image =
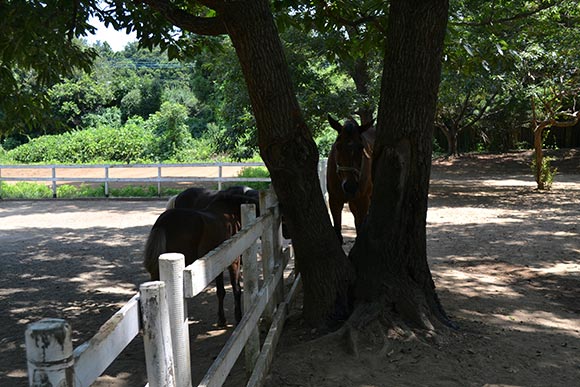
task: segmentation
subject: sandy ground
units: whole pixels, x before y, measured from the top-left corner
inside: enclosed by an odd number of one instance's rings
[[[412,340],[388,343],[387,351],[380,352],[372,342],[355,357],[346,353],[338,340],[308,341],[318,334],[301,324],[299,304],[288,319],[268,386],[579,386],[580,375],[580,151],[559,152],[560,160],[554,164],[561,170],[550,193],[537,193],[527,165],[530,152],[496,156],[476,156],[434,161],[428,219],[428,255],[440,298],[447,311],[462,329],[442,335],[435,345]],[[125,201],[119,200],[57,201],[0,201],[0,311],[0,325],[4,327],[0,339],[0,386],[27,386],[25,352],[23,347],[25,324],[46,317],[66,318],[72,326],[75,346],[90,338],[105,321],[134,294],[138,284],[147,280],[141,261],[142,250],[148,231],[164,207],[164,201]],[[222,330],[214,326],[217,311],[214,293],[211,289],[189,303],[190,331],[194,383],[199,381],[233,328]],[[141,386],[146,382],[141,338],[136,338],[95,386]],[[346,217],[344,228],[348,248],[352,245],[354,234],[350,217]],[[243,373],[238,366],[227,386],[240,386]],[[233,300],[228,294],[226,314],[232,320]]]

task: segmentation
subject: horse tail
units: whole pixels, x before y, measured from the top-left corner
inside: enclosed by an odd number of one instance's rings
[[[166,209],[171,209],[175,208],[175,202],[178,195],[173,195],[175,196],[170,197],[166,205]]]
[[[144,265],[146,269],[150,274],[152,280],[159,280],[159,256],[166,252],[166,240],[165,229],[157,227],[152,229],[149,235],[145,246],[144,259]]]

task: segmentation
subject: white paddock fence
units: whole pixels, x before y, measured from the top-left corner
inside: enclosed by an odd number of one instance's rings
[[[225,182],[270,182],[269,178],[238,177],[237,172],[243,168],[264,166],[263,162],[224,163],[165,164],[128,164],[74,165],[0,165],[0,182],[16,182],[23,181],[47,183],[51,186],[53,198],[57,197],[57,184],[72,183],[91,183],[104,184],[105,196],[108,197],[111,184],[116,183],[153,183],[157,185],[158,196],[161,196],[161,187],[163,183],[216,183],[219,190]],[[326,159],[322,159],[319,163],[319,176],[323,193],[326,194]],[[145,175],[140,177],[134,177],[135,174]],[[84,174],[79,174],[77,170],[82,170]],[[72,170],[78,173],[71,176]],[[2,194],[0,184],[0,199]]]
[[[246,369],[250,376],[246,386],[260,386],[267,372],[290,305],[300,283],[300,275],[296,276],[288,294],[284,295],[284,271],[293,254],[291,246],[283,249],[279,207],[272,191],[260,191],[261,217],[255,218],[255,205],[242,205],[243,227],[237,234],[186,268],[182,254],[170,253],[161,255],[159,262],[161,280],[142,284],[138,293],[106,322],[90,340],[73,349],[70,327],[64,319],[44,319],[28,325],[25,338],[30,386],[46,386],[73,387],[90,386],[106,369],[129,343],[141,332],[143,336],[148,382],[148,387],[173,387],[192,386],[186,299],[194,297],[205,288],[239,256],[243,254],[244,315],[199,386],[222,386],[239,355],[244,350]],[[258,327],[261,321],[270,328],[261,348]],[[257,258],[260,249],[261,263]]]

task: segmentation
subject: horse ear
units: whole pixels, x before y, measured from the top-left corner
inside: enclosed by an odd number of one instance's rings
[[[338,132],[340,133],[342,129],[342,125],[329,114],[327,115],[328,119],[328,120],[332,128],[333,128]]]
[[[359,131],[361,134],[367,130],[368,129],[372,127],[373,127],[375,119],[373,118],[372,120],[367,123],[364,124],[359,127]]]

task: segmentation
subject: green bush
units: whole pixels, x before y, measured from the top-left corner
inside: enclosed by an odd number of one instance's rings
[[[57,186],[57,198],[84,198],[91,197],[96,198],[105,196],[104,185],[96,186],[81,184],[80,186],[66,185],[61,185]]]
[[[270,176],[268,170],[264,167],[245,167],[238,173],[238,177],[244,178],[269,178]],[[260,190],[268,189],[270,182],[252,182],[250,181],[246,182],[242,181],[235,184],[238,185],[245,185],[255,189]]]
[[[120,128],[104,126],[79,131],[75,131],[57,135],[48,135],[36,138],[8,152],[8,156],[16,162],[25,163],[87,163],[110,162],[121,162],[125,163],[144,162],[151,160],[155,155],[153,146],[155,138],[152,132],[144,126],[142,119],[132,119]]]
[[[551,166],[551,163],[555,158],[546,156],[542,158],[542,164],[540,170],[540,176],[537,176],[536,165],[536,161],[535,157],[533,158],[530,166],[533,173],[535,175],[536,181],[538,185],[538,189],[543,190],[550,190],[553,184],[554,178],[558,171],[557,168]]]
[[[191,148],[192,142],[192,137],[186,124],[187,116],[188,112],[186,107],[180,104],[171,102],[164,102],[158,112],[150,116],[145,125],[151,133],[154,133],[157,142],[155,152],[159,160],[167,160],[175,158],[183,151]]]
[[[42,184],[29,182],[18,182],[14,184],[8,184],[0,181],[0,197],[7,199],[33,199],[52,198],[52,190],[47,186]]]

